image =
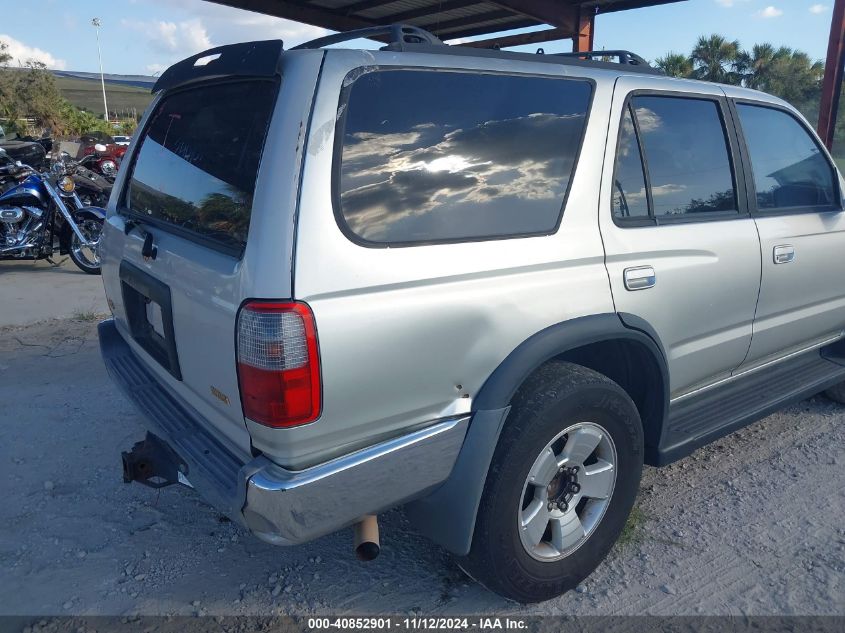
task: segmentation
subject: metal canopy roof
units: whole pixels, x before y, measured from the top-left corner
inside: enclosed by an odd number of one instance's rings
[[[573,37],[578,34],[580,20],[587,16],[643,7],[679,2],[683,0],[209,0],[216,3],[290,19],[337,31],[344,31],[388,24],[403,23],[422,27],[444,40],[482,35],[510,30],[547,25],[553,27],[530,41],[544,41]]]

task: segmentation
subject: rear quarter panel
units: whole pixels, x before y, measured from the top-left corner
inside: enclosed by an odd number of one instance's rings
[[[328,51],[315,103],[304,167],[295,252],[294,292],[296,299],[308,302],[315,313],[322,365],[323,407],[321,418],[307,426],[276,431],[248,423],[256,446],[287,467],[300,468],[472,408],[472,401],[490,374],[519,343],[546,326],[584,315],[613,311],[597,217],[599,182],[613,84],[603,70],[579,70],[576,75],[598,79],[584,144],[559,232],[548,236],[399,248],[369,248],[355,244],[342,234],[333,215],[331,181],[335,128],[342,83],[350,70],[373,65],[391,65],[491,70],[490,62],[479,58],[436,56],[431,54],[354,51]],[[564,65],[497,60],[495,71],[562,76],[568,72]]]

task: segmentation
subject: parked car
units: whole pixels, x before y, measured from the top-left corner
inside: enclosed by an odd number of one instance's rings
[[[118,135],[113,137],[115,144],[121,146],[128,146],[131,141],[131,137],[127,136]]]
[[[34,140],[30,137],[21,137],[15,133],[11,133],[7,134],[1,126],[0,128],[0,146],[13,161],[18,161],[31,166],[37,170],[46,168],[48,161],[47,162],[45,147],[39,142]]]
[[[160,485],[188,481],[215,506],[267,542],[290,546],[354,524],[361,558],[378,553],[372,516],[402,504],[415,528],[455,554],[470,575],[497,593],[523,603],[547,599],[573,588],[595,569],[616,542],[636,499],[643,465],[663,466],[787,404],[820,392],[845,402],[844,183],[825,148],[799,112],[780,99],[752,90],[663,76],[631,53],[615,53],[621,62],[448,47],[421,30],[391,28],[394,41],[379,52],[321,48],[363,33],[342,33],[283,52],[280,41],[223,46],[189,58],[165,71],[111,201],[102,244],[103,280],[114,317],[98,326],[103,358],[113,379],[149,419],[150,436],[123,455],[125,479]]]

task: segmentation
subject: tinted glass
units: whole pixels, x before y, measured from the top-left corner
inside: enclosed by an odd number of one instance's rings
[[[801,124],[791,116],[783,112],[770,108],[739,104],[738,108],[741,124],[751,158],[757,196],[757,204],[760,209],[779,209],[799,207],[830,206],[836,201],[832,167],[814,140]]]
[[[431,71],[387,70],[367,73],[354,80],[346,106],[339,188],[341,216],[350,230],[366,241],[386,243],[428,242],[550,232],[556,227],[583,134],[591,89],[590,83],[573,80]]]
[[[633,98],[633,103],[648,168],[655,217],[737,210],[737,206],[728,146],[717,102],[700,99],[649,96]]]
[[[640,217],[648,217],[649,214],[645,180],[642,161],[631,110],[626,108],[621,127],[617,149],[613,196],[613,213],[617,218]]]
[[[275,85],[270,82],[248,82],[201,87],[165,97],[153,113],[134,166],[125,202],[131,212],[174,225],[210,239],[230,249],[241,250],[246,242],[256,177],[275,94]]]

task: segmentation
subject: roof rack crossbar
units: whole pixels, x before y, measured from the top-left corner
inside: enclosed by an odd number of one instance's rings
[[[315,39],[292,48],[289,50],[316,49],[360,38],[370,38],[390,42],[380,50],[451,54],[464,56],[524,59],[533,56],[529,53],[521,53],[492,49],[472,48],[455,45],[446,45],[437,36],[422,28],[406,24],[397,23],[347,31]],[[660,70],[653,67],[643,58],[632,52],[625,50],[607,50],[570,53],[559,53],[536,56],[546,62],[609,68],[625,65],[630,67],[628,72],[638,72],[652,74],[664,74]],[[537,53],[543,53],[543,49],[538,49]],[[619,61],[609,61],[614,57]]]
[[[617,58],[619,64],[651,67],[649,63],[642,57],[630,51],[624,50],[605,50],[601,51],[590,51],[566,53],[555,53],[552,55],[556,57],[575,58],[590,60],[606,61],[604,58]]]
[[[403,50],[404,44],[423,44],[445,46],[439,38],[430,32],[416,26],[405,24],[391,24],[346,31],[312,40],[294,47],[289,50],[315,49],[359,38],[376,38],[380,36],[389,36],[390,40],[386,48],[390,50]]]

